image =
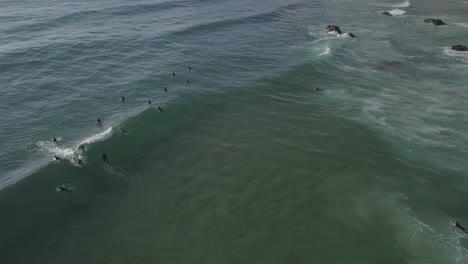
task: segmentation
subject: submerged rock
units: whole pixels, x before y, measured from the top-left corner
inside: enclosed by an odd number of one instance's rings
[[[452,50],[459,51],[468,51],[468,47],[461,45],[455,45],[451,47]]]
[[[446,23],[444,23],[441,19],[437,19],[429,18],[430,19],[425,19],[424,22],[427,23],[431,23],[435,25],[446,25]]]
[[[326,28],[327,32],[338,32],[336,33],[341,34],[341,31],[339,27],[335,25],[328,25]]]

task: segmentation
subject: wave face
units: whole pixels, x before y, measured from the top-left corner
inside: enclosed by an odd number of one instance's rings
[[[223,262],[340,263],[464,263],[468,255],[465,234],[451,229],[450,220],[456,219],[466,226],[468,137],[466,54],[451,51],[446,46],[465,43],[463,23],[468,6],[432,0],[399,3],[387,0],[307,0],[279,1],[268,0],[92,1],[0,1],[0,235],[0,262],[5,263],[216,263]],[[358,37],[351,39],[324,31],[327,24],[337,24],[343,32],[351,32]],[[422,19],[434,16],[435,9],[448,27],[430,27]],[[393,19],[378,14],[383,8],[408,12],[403,19]],[[71,191],[56,191],[62,184]]]

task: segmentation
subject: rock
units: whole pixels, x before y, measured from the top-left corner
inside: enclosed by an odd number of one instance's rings
[[[461,45],[455,45],[451,47],[452,50],[459,51],[468,51],[468,47]]]
[[[435,25],[446,25],[446,23],[444,23],[441,19],[437,19],[429,18],[430,19],[425,19],[424,22],[427,23],[431,23]]]
[[[339,27],[335,25],[328,25],[326,28],[327,32],[338,32],[336,33],[341,34],[341,31]]]

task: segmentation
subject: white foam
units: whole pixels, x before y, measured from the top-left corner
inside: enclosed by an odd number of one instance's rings
[[[39,147],[39,150],[47,154],[56,155],[60,157],[61,158],[68,159],[72,159],[74,155],[74,152],[72,148],[62,147],[59,145],[53,142],[47,141],[40,141],[35,144]]]
[[[447,55],[447,56],[460,58],[461,59],[465,61],[468,61],[468,52],[466,51],[459,51],[453,50],[449,47],[444,47],[443,49],[443,53]]]
[[[407,0],[401,3],[393,4],[379,4],[379,6],[390,7],[398,8],[402,8],[409,7],[411,4],[409,0]]]
[[[456,22],[458,23],[454,23],[452,24],[460,27],[467,28],[468,28],[468,22]]]
[[[328,47],[327,46],[323,52],[318,55],[320,56],[329,55],[330,53],[330,48]]]
[[[336,35],[340,38],[352,38],[349,32],[346,32],[342,34],[341,34]]]
[[[84,162],[84,158],[79,151],[74,148],[69,147],[49,141],[40,141],[35,144],[39,147],[39,150],[47,155],[52,157],[51,159],[55,160],[53,157],[57,156],[63,160],[67,160],[77,167],[82,165],[78,163],[78,159]],[[90,137],[82,141],[79,145],[90,144],[106,140],[112,137],[113,132],[113,128],[111,127],[100,133]]]
[[[393,7],[401,7],[399,8],[409,7],[411,4],[409,0],[407,0],[403,2],[398,4],[393,5]]]
[[[84,140],[79,144],[81,145],[86,144],[90,144],[98,142],[104,141],[112,137],[113,132],[113,128],[111,127],[100,133],[90,137]]]
[[[406,11],[399,9],[392,9],[394,10],[387,11],[390,15],[395,16],[401,16],[406,14]]]

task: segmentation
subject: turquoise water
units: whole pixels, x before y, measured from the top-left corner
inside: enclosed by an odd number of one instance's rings
[[[150,1],[85,1],[0,1],[0,213],[0,259],[2,263],[395,263],[468,263],[468,242],[465,235],[450,229],[451,218],[468,226],[466,165],[468,136],[467,89],[468,55],[448,50],[449,46],[466,43],[468,3],[461,1],[305,0],[283,1],[266,0]],[[323,32],[327,24],[335,24],[359,36],[355,39],[342,38]],[[429,17],[440,18],[450,25],[438,27],[422,22]],[[407,15],[396,17],[381,16],[380,11],[402,9]],[[56,192],[55,187],[64,184],[75,189],[72,193]],[[101,153],[107,153],[109,165],[102,165]],[[121,125],[129,132],[125,136],[119,131]],[[84,153],[77,149],[80,144],[87,145]],[[81,167],[73,158],[80,157],[84,163]],[[55,136],[60,140],[57,144],[50,141]],[[64,160],[54,162],[54,154]],[[94,124],[99,116],[102,126]]]

